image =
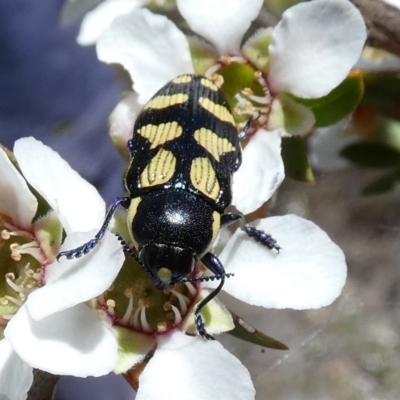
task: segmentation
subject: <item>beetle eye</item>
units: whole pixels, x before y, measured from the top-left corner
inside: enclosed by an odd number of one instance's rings
[[[178,273],[178,275],[183,276],[187,275],[191,273],[194,267],[194,264],[195,260],[193,254],[189,251],[185,249],[182,249],[179,253],[179,254],[176,261],[175,268],[175,269]]]
[[[157,262],[158,248],[155,244],[149,244],[143,248],[140,252],[139,258],[149,270],[153,270],[156,263]]]

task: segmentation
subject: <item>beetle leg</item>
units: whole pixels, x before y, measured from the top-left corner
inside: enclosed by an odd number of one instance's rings
[[[118,198],[113,204],[109,210],[102,226],[98,232],[93,239],[82,245],[74,249],[63,251],[58,254],[56,258],[58,261],[61,257],[65,256],[69,259],[78,258],[85,254],[89,253],[102,239],[114,214],[116,210],[121,204],[124,208],[128,208],[130,203],[131,198],[125,197],[123,198]]]
[[[227,226],[234,222],[239,221],[240,227],[248,236],[252,238],[257,242],[271,249],[275,249],[279,253],[281,247],[277,244],[276,240],[272,238],[272,236],[268,234],[263,231],[247,225],[244,215],[232,213],[228,213],[221,216],[221,227]]]
[[[203,256],[201,260],[204,265],[216,276],[221,279],[220,283],[216,289],[215,289],[198,304],[195,309],[195,323],[198,331],[201,336],[205,339],[210,340],[214,340],[214,337],[207,333],[205,328],[203,319],[200,312],[204,307],[206,305],[219,293],[223,286],[225,281],[225,276],[226,276],[224,268],[220,260],[216,256],[209,252]]]
[[[249,132],[254,119],[253,118],[249,118],[249,119],[246,123],[246,124],[241,132],[238,133],[238,137],[239,141],[240,141],[246,138]]]

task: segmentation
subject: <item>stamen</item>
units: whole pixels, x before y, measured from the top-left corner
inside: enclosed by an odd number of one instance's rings
[[[140,305],[135,311],[135,312],[131,318],[130,317],[130,322],[133,327],[138,330],[140,329],[139,316],[141,308]]]
[[[24,244],[20,245],[20,244],[16,242],[10,245],[11,254],[11,258],[15,261],[20,261],[22,257],[21,255],[24,254],[29,254],[39,261],[41,263],[45,262],[45,259],[38,245],[35,241],[31,241],[31,242]]]
[[[172,305],[171,304],[171,308],[174,313],[175,317],[175,324],[177,324],[181,323],[182,319],[182,318],[181,314],[176,306]]]
[[[23,305],[23,301],[21,301],[11,296],[6,295],[5,297],[4,295],[4,298],[15,304],[20,307]]]
[[[32,239],[34,236],[30,233],[24,230],[20,230],[14,226],[8,223],[4,223],[4,227],[7,228],[2,230],[1,235],[2,239],[7,240],[12,236],[20,236],[30,238]]]
[[[128,323],[130,318],[132,314],[133,308],[133,299],[132,295],[129,299],[128,305],[126,311],[124,315],[121,319],[120,322],[124,324],[126,324]]]
[[[11,280],[6,277],[6,282],[12,289],[18,293],[22,293],[24,292],[24,288],[16,284]]]
[[[185,282],[186,285],[192,297],[195,297],[197,293],[197,291],[192,283],[188,282]]]
[[[152,332],[152,329],[149,324],[146,317],[146,307],[141,307],[140,318],[141,323],[142,327],[142,329],[146,332]]]
[[[116,306],[115,300],[111,299],[108,299],[106,303],[107,307],[107,312],[108,312],[110,316],[114,317],[115,315],[115,304]]]
[[[213,81],[217,71],[221,68],[221,64],[219,63],[217,63],[208,68],[204,75],[208,78]]]
[[[0,305],[5,306],[7,306],[9,304],[9,300],[5,297],[1,297],[3,298],[0,298]]]
[[[11,272],[7,273],[6,272],[5,278],[13,281],[14,279],[15,281],[15,274]]]
[[[190,302],[189,298],[187,297],[175,290],[171,289],[171,291],[178,299],[180,308],[183,314],[187,314],[186,313],[188,309],[187,304],[191,303]]]

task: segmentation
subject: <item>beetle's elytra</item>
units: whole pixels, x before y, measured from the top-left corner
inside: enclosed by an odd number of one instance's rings
[[[127,210],[127,222],[131,240],[136,250],[134,254],[127,244],[123,245],[140,263],[158,289],[166,289],[179,282],[187,281],[197,262],[202,262],[213,274],[214,279],[219,279],[221,284],[196,307],[195,319],[198,332],[206,339],[213,339],[206,331],[200,311],[221,289],[227,274],[217,257],[208,251],[221,228],[235,221],[239,221],[241,227],[248,235],[269,248],[281,249],[270,235],[246,225],[244,217],[240,214],[225,213],[225,209],[230,205],[232,197],[232,176],[241,164],[241,152],[239,137],[231,111],[222,91],[207,77],[192,75],[181,75],[169,82],[154,95],[137,117],[132,138],[128,143],[131,159],[125,178],[125,185],[130,197],[118,198],[111,207],[100,230],[92,240],[75,249],[62,252],[57,257],[75,258],[87,253],[101,240],[117,207],[121,205]]]

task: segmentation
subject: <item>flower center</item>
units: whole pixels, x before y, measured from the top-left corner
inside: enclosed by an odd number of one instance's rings
[[[250,133],[255,132],[258,128],[262,127],[267,123],[273,99],[265,74],[258,70],[245,58],[241,56],[222,56],[219,61],[207,70],[206,75],[211,77],[222,89],[233,112],[235,119],[238,123],[239,130],[242,130],[251,117],[253,121]]]
[[[29,293],[39,286],[43,272],[39,260],[43,260],[44,258],[39,246],[32,233],[18,228],[13,225],[0,215],[0,276],[4,276],[4,280],[0,280],[0,326],[4,326],[6,322],[17,312],[19,308],[25,301]]]
[[[178,283],[166,290],[157,290],[150,278],[140,265],[130,257],[127,258],[119,274],[112,287],[104,293],[104,295],[98,298],[98,302],[101,308],[107,312],[108,316],[112,319],[114,324],[123,326],[136,331],[153,334],[165,332],[179,325],[191,309],[192,304],[198,293],[198,284],[194,283]]]

